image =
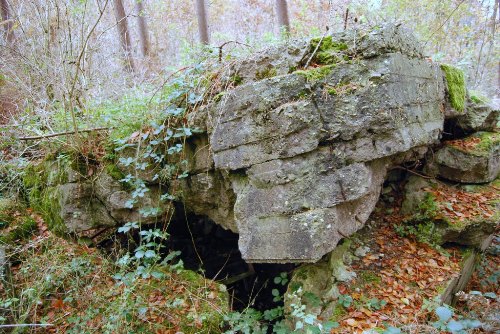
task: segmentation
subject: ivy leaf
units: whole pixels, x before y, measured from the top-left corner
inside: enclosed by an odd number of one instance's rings
[[[144,257],[145,253],[143,250],[139,250],[135,252],[135,257],[138,259],[140,259]]]
[[[156,271],[152,271],[151,274],[154,278],[159,279],[163,279],[165,276],[165,274],[161,272]]]
[[[485,292],[483,296],[488,298],[495,299],[497,298],[497,295],[495,293],[491,292],[487,292],[486,294]]]
[[[454,333],[461,331],[465,328],[463,326],[460,322],[453,320],[451,320],[447,325],[448,330]]]
[[[441,322],[445,322],[449,320],[452,316],[452,312],[449,308],[444,306],[439,306],[441,307],[436,308],[435,312]]]
[[[156,256],[156,255],[155,251],[151,250],[147,250],[144,254],[145,257],[148,258],[152,258]]]
[[[138,310],[139,315],[143,316],[147,313],[148,309],[148,307],[139,307]]]
[[[337,322],[327,321],[327,322],[323,324],[325,330],[328,334],[332,329],[339,327],[341,325]]]

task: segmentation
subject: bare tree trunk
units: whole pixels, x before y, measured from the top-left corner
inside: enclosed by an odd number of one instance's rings
[[[13,23],[11,18],[9,5],[7,1],[8,0],[0,0],[1,21],[5,31],[5,37],[7,41],[7,42],[12,43],[14,39],[13,30]]]
[[[150,49],[149,32],[145,16],[144,9],[143,1],[141,0],[140,0],[136,2],[136,10],[137,14],[140,37],[142,55],[145,57],[148,57],[150,53]]]
[[[290,25],[288,11],[287,1],[285,0],[276,0],[276,6],[278,22],[278,23],[280,31],[281,33],[282,29],[287,33],[289,33],[290,29]]]
[[[127,19],[124,8],[122,0],[114,0],[115,16],[116,18],[118,31],[122,48],[124,53],[125,63],[125,67],[127,71],[133,72],[135,69],[131,53],[131,47],[129,31]]]
[[[196,0],[196,7],[198,22],[199,34],[201,43],[205,44],[209,44],[209,41],[208,22],[205,1],[206,0]]]

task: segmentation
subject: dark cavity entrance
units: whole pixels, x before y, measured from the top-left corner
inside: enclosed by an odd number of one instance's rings
[[[169,250],[181,251],[180,257],[184,263],[184,268],[202,273],[205,277],[226,285],[230,296],[232,309],[240,311],[249,306],[261,311],[270,309],[279,306],[281,302],[273,302],[272,289],[278,289],[281,295],[286,291],[286,285],[276,284],[273,279],[285,271],[289,277],[295,265],[291,264],[247,264],[242,258],[238,246],[238,235],[221,227],[205,216],[200,216],[185,212],[181,203],[176,208],[176,214],[169,226],[167,231],[170,235],[168,246]]]

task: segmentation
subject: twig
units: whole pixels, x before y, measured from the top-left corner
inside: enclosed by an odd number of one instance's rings
[[[223,47],[228,44],[231,43],[233,43],[246,46],[248,47],[252,47],[250,45],[236,41],[227,41],[221,45],[217,47],[219,50],[218,59],[220,64],[221,61],[222,63],[222,55]]]
[[[307,68],[312,60],[314,56],[317,52],[323,40],[326,36],[328,32],[329,28],[328,26],[326,27],[326,31],[325,33],[321,38],[313,52],[310,57],[306,63],[304,67],[304,69],[308,69]]]
[[[443,23],[436,29],[433,31],[426,41],[425,40],[424,47],[425,47],[430,40],[434,35],[436,33],[448,22],[455,12],[465,1],[466,0],[462,0],[453,10]]]
[[[349,15],[349,8],[346,8],[346,10],[344,20],[344,30],[348,29],[347,28],[348,21]]]
[[[163,82],[153,93],[149,101],[148,100],[148,105],[151,104],[152,101],[158,92],[161,91],[168,81],[174,76],[178,73],[179,73],[186,70],[187,69],[192,68],[191,66],[187,66],[179,69],[170,74],[169,75]]]
[[[428,179],[435,179],[435,177],[433,177],[421,174],[414,171],[410,169],[400,166],[396,166],[392,168],[395,169],[401,169],[414,174],[423,178]]]
[[[78,133],[75,131],[65,131],[67,132],[53,133],[44,135],[34,136],[24,137],[20,137],[19,140],[23,140],[24,141],[42,139],[60,136]],[[81,132],[87,132],[102,131],[112,129],[108,127],[101,127],[99,128],[94,128],[88,129],[78,130],[79,134]]]
[[[46,327],[55,326],[52,324],[9,324],[5,325],[0,325],[0,328],[8,328],[25,327]]]

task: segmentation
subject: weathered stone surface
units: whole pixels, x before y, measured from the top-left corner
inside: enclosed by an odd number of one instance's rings
[[[370,58],[378,56],[385,53],[399,53],[404,54],[411,58],[422,58],[423,56],[422,51],[423,49],[412,33],[404,29],[399,25],[389,25],[381,27],[375,27],[369,31],[363,32],[357,37],[352,31],[342,33],[337,35],[340,40],[348,42],[349,45],[354,45],[356,53],[361,53],[364,58]]]
[[[329,163],[325,156],[312,153],[309,159],[301,157],[301,168],[290,161],[288,166],[293,169],[288,172],[285,165],[274,169],[270,166],[257,166],[250,168],[250,178],[233,177],[233,185],[236,192],[235,217],[240,236],[239,247],[243,257],[249,262],[315,262],[324,255],[326,250],[330,251],[343,236],[351,234],[361,228],[376,204],[386,167],[382,164],[369,165],[362,163],[355,163],[339,169],[327,169],[322,172],[318,171]],[[283,181],[281,173],[285,173],[290,181]],[[259,169],[267,172],[258,174]],[[298,173],[295,177],[290,173]],[[265,164],[281,163],[270,162]]]
[[[189,123],[203,132],[187,139],[185,151],[177,157],[169,154],[169,163],[177,158],[188,161],[181,168],[190,176],[162,183],[155,175],[169,174],[167,170],[146,170],[139,176],[150,184],[161,183],[145,194],[142,205],[162,208],[151,219],[160,219],[168,208],[156,201],[163,189],[179,197],[184,203],[186,210],[211,218],[218,224],[240,234],[239,247],[244,259],[250,262],[313,262],[334,249],[339,241],[362,227],[375,206],[387,171],[392,166],[419,158],[428,147],[438,142],[443,128],[444,116],[442,110],[445,94],[443,75],[439,67],[423,58],[420,46],[410,34],[399,26],[389,26],[368,31],[346,31],[328,38],[331,50],[320,49],[326,57],[317,57],[312,46],[319,41],[292,41],[232,64],[216,75],[228,87],[209,103],[187,117]],[[95,195],[117,223],[139,220],[139,211],[127,208],[130,192],[105,172],[92,183]],[[130,152],[125,152],[123,158],[137,156]],[[310,58],[313,66],[302,69]],[[123,175],[131,172],[122,168]]]
[[[291,310],[291,304],[305,305],[308,313],[326,319],[330,319],[337,304],[337,300],[340,294],[337,284],[344,283],[349,285],[352,280],[356,278],[356,273],[350,267],[351,262],[354,257],[350,248],[351,244],[351,240],[346,240],[343,244],[339,246],[332,252],[316,263],[303,265],[295,270],[288,287],[284,302],[286,310]],[[315,305],[303,296],[306,293],[318,297],[322,302]]]
[[[132,197],[131,192],[126,190],[121,182],[112,177],[105,168],[92,177],[86,176],[75,170],[68,163],[60,163],[56,160],[44,162],[39,174],[29,176],[37,180],[33,183],[31,191],[40,196],[32,204],[46,214],[50,226],[59,233],[68,232],[79,236],[89,236],[88,232],[96,231],[100,229],[112,227],[135,221],[145,224],[156,222],[162,219],[169,209],[169,205],[160,201],[161,187],[157,185],[151,185],[142,197],[138,198],[137,202],[131,206],[127,203]],[[141,210],[149,211],[144,215]]]
[[[126,191],[121,183],[104,171],[93,181],[92,188],[96,197],[99,199],[110,215],[119,225],[129,222],[140,222],[144,224],[154,223],[161,220],[165,215],[168,210],[169,205],[159,199],[162,193],[162,186],[154,185],[148,186],[148,191],[144,193],[142,197],[138,197],[136,202],[132,206],[128,203],[132,198],[130,191]],[[144,210],[149,211],[147,215],[141,214],[140,210]]]
[[[309,43],[304,40],[291,40],[282,45],[274,46],[259,52],[257,52],[246,59],[233,65],[228,76],[234,80],[237,77],[239,81],[246,83],[261,80],[275,76],[287,74],[291,72],[296,68],[298,63],[303,59]]]
[[[488,103],[476,103],[469,100],[466,113],[457,117],[455,125],[465,133],[472,133],[478,131],[492,131],[497,127],[500,120],[500,109],[498,104],[492,102]]]
[[[230,188],[214,186],[218,182],[210,176],[197,173],[184,183],[184,199],[196,213],[204,213],[221,225],[240,233],[239,245],[243,258],[250,262],[307,262],[316,261],[333,249],[341,238],[361,228],[374,207],[388,166],[411,158],[411,151],[438,142],[443,125],[444,85],[441,70],[424,59],[420,53],[418,44],[401,28],[392,26],[364,33],[345,32],[332,38],[345,44],[345,58],[338,57],[339,62],[312,74],[302,70],[294,73],[278,72],[273,76],[256,78],[254,74],[248,74],[239,86],[226,92],[219,102],[209,106],[206,126],[212,151],[215,170],[224,170],[224,178],[231,181]],[[296,53],[296,67],[311,56],[312,49],[304,43],[302,52]],[[249,73],[256,73],[254,63],[243,63],[242,68]],[[220,202],[220,189],[233,193]],[[209,186],[206,192],[199,191],[200,179]],[[234,220],[229,217],[231,203],[234,203]],[[221,208],[224,214],[216,214],[214,208]],[[288,57],[283,68],[291,64]]]
[[[467,183],[480,183],[491,182],[499,175],[500,169],[500,133],[479,132],[466,138],[445,143],[445,146],[436,152],[432,161],[428,168],[431,172],[436,173],[440,176],[449,180]]]
[[[227,177],[222,173],[211,171],[209,172],[201,173],[194,175],[187,179],[176,180],[172,184],[172,188],[180,190],[179,195],[187,210],[196,214],[207,216],[214,221],[225,228],[234,232],[238,232],[234,216],[234,205],[236,197],[232,189],[231,183]]]
[[[93,195],[93,187],[88,183],[68,183],[57,186],[57,191],[60,209],[60,217],[70,232],[78,234],[85,231],[101,227],[107,227],[116,225],[115,220],[111,217],[102,203]]]

